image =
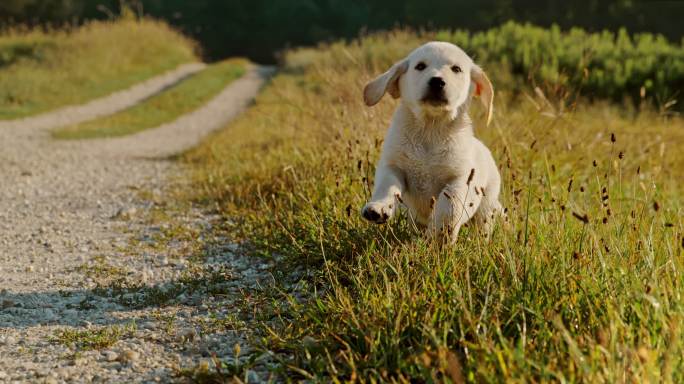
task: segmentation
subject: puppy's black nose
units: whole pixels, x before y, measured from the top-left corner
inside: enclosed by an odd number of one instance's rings
[[[444,89],[445,84],[444,80],[440,77],[433,77],[429,80],[428,84],[431,90],[440,91]]]

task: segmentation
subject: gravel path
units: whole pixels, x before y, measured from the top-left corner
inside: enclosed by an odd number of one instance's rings
[[[203,63],[189,63],[178,67],[174,70],[140,83],[132,87],[89,102],[82,105],[70,106],[36,116],[6,121],[0,121],[0,129],[21,129],[42,130],[55,128],[75,124],[102,116],[109,115],[130,107],[189,76],[198,72],[207,66]]]
[[[245,300],[237,293],[256,288],[268,277],[267,264],[256,265],[236,253],[236,245],[213,238],[215,246],[202,252],[211,256],[197,265],[188,261],[194,242],[174,235],[174,225],[201,238],[218,219],[190,210],[175,210],[165,206],[165,188],[171,179],[180,176],[178,165],[162,158],[193,146],[210,131],[221,127],[248,105],[271,70],[254,67],[201,109],[161,127],[124,138],[81,141],[53,141],[48,129],[117,111],[138,102],[203,66],[193,64],[91,103],[24,120],[0,123],[0,310],[0,382],[167,382],[177,368],[191,366],[214,353],[219,357],[233,356],[235,342],[243,344],[241,355],[249,355],[248,332],[238,320],[229,325]],[[206,298],[193,276],[204,279],[205,274],[229,273],[232,279],[222,279],[223,299]],[[257,381],[260,373],[247,370],[248,380]],[[64,329],[80,332],[63,334]],[[166,218],[152,221],[154,215]]]

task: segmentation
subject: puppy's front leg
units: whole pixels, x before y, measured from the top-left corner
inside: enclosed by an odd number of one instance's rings
[[[428,229],[429,234],[440,237],[452,243],[456,241],[461,226],[473,217],[481,201],[481,195],[466,180],[458,179],[444,187],[436,201]]]
[[[394,167],[379,165],[376,171],[374,191],[370,202],[365,205],[362,210],[362,216],[369,221],[379,224],[383,223],[390,219],[396,210],[397,204],[404,189],[403,177],[401,171]]]

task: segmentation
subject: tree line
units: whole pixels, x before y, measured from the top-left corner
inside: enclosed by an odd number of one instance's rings
[[[263,62],[273,62],[278,51],[289,46],[310,45],[335,39],[356,37],[362,32],[401,27],[420,29],[440,29],[445,28],[483,30],[511,20],[546,26],[556,24],[563,28],[578,26],[590,31],[606,29],[616,31],[624,26],[629,32],[652,32],[662,34],[672,41],[679,42],[684,34],[684,27],[681,18],[684,13],[684,1],[591,0],[576,2],[553,0],[343,0],[69,0],[1,0],[0,5],[0,24],[52,25],[77,24],[92,19],[103,19],[115,17],[124,5],[141,14],[163,19],[200,42],[205,56],[210,59],[241,55]]]

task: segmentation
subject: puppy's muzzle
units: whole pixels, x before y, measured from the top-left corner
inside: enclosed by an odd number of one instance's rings
[[[422,101],[433,105],[442,105],[447,104],[448,100],[445,94],[445,89],[446,84],[444,80],[440,77],[433,77],[429,79],[427,91]]]

